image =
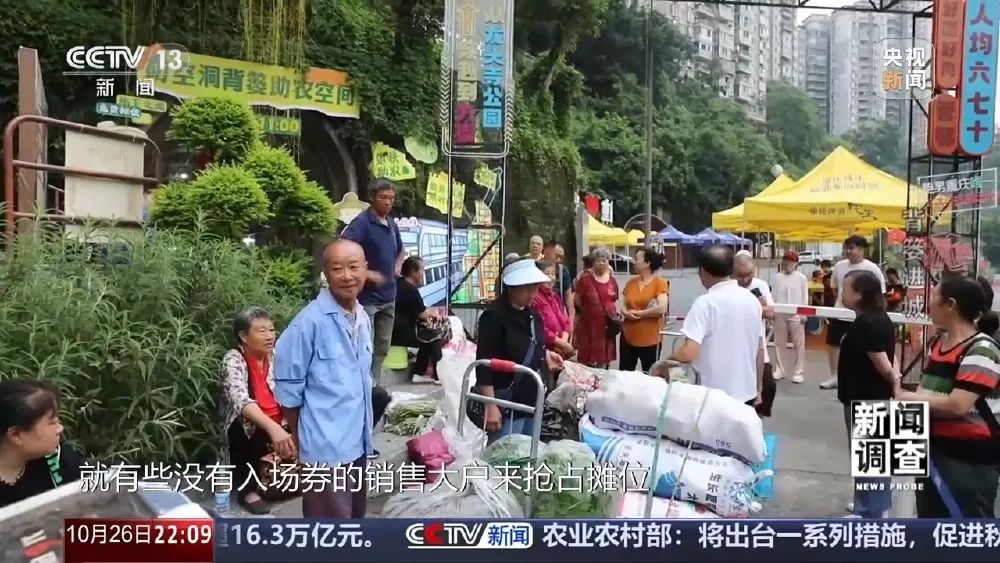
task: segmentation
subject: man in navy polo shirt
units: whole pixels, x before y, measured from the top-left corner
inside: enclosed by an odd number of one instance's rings
[[[380,383],[383,363],[390,346],[395,314],[396,280],[400,273],[405,254],[398,226],[389,215],[396,197],[396,186],[387,178],[377,178],[369,184],[370,209],[356,217],[344,231],[341,236],[362,246],[368,265],[367,285],[359,296],[359,301],[373,322],[373,354],[371,372],[376,385]]]

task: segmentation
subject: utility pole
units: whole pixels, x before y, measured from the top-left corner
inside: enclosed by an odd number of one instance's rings
[[[646,99],[645,103],[646,137],[646,170],[645,215],[644,232],[647,245],[652,233],[652,199],[653,177],[653,96],[654,74],[652,32],[653,0],[649,0],[648,9],[646,16],[645,51],[646,57]]]

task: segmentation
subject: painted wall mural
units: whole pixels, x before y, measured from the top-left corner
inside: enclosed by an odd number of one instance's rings
[[[493,286],[499,271],[500,259],[499,247],[495,246],[483,259],[478,268],[473,269],[476,263],[496,237],[496,232],[481,227],[492,224],[492,213],[482,202],[476,201],[476,219],[473,228],[453,228],[451,273],[454,295],[452,303],[461,304],[476,303],[493,298]],[[448,227],[444,222],[414,217],[396,218],[405,250],[410,255],[423,258],[425,269],[425,285],[419,290],[426,305],[430,307],[444,304],[447,292],[448,260]]]

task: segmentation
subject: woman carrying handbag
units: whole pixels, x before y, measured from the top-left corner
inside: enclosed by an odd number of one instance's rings
[[[576,334],[577,338],[578,361],[593,367],[607,369],[611,363],[617,359],[616,340],[622,329],[622,319],[618,313],[617,303],[619,294],[618,286],[610,267],[609,255],[606,249],[600,248],[592,251],[593,267],[592,272],[581,277],[574,288],[574,295],[579,313],[579,326]]]

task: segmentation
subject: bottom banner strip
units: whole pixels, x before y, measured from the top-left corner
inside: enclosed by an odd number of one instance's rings
[[[868,561],[891,562],[995,562],[1000,544],[1000,523],[969,520],[525,520],[521,521],[376,519],[364,520],[241,519],[216,521],[215,561],[219,563],[267,563],[283,561],[312,562],[349,561],[357,563],[398,561],[438,563],[482,561],[602,563],[617,559],[635,562],[731,561],[735,562]]]

